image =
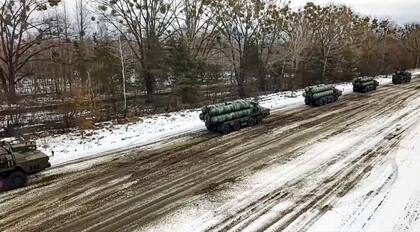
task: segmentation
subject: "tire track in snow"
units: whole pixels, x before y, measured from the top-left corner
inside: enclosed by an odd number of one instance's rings
[[[293,192],[298,190],[295,186],[295,189],[290,191],[285,191],[286,186],[282,186],[275,191],[269,193],[262,198],[258,199],[256,205],[251,205],[239,212],[236,212],[235,215],[236,219],[226,219],[225,221],[214,227],[210,228],[210,231],[225,231],[231,229],[234,231],[241,231],[254,221],[260,217],[265,214],[272,208],[277,205],[279,200],[286,201],[289,196],[293,197]],[[324,171],[327,167],[331,166],[339,160],[347,155],[348,152],[353,150],[364,141],[360,141],[355,145],[350,147],[340,155],[336,156],[334,159],[323,164],[318,168],[302,176],[298,182],[293,184],[294,185],[299,186],[299,183],[306,182],[308,178]],[[394,120],[394,124],[395,123],[403,118],[403,117]],[[381,130],[376,133],[380,133],[383,131]]]

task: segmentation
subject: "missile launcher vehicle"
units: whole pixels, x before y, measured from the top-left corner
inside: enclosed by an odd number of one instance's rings
[[[32,142],[28,143],[15,144],[11,144],[4,142],[0,142],[0,190],[9,190],[25,186],[28,180],[28,176],[38,173],[51,166],[49,162],[49,157],[45,154],[37,150],[36,144]]]
[[[392,79],[393,84],[397,84],[410,83],[412,78],[412,74],[410,72],[402,71],[398,71],[393,74]]]
[[[239,101],[228,102],[220,104],[207,106],[203,107],[200,115],[200,119],[205,122],[205,124],[208,130],[220,132],[226,134],[230,133],[231,131],[235,131],[239,130],[243,127],[248,126],[253,126],[262,122],[263,118],[267,117],[270,113],[270,110],[259,105],[256,101],[252,101],[238,100]]]
[[[355,92],[364,93],[376,90],[379,85],[379,82],[377,81],[372,77],[358,77],[353,80],[353,91]]]
[[[334,102],[336,102],[341,95],[342,95],[342,91],[341,91],[337,89],[332,85],[316,85],[318,86],[314,86],[306,87],[303,96],[305,99],[305,103],[306,105],[315,106],[320,106],[328,104]]]

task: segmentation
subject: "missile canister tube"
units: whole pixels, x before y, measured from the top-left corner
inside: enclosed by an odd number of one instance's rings
[[[327,91],[334,89],[335,87],[331,85],[321,85],[317,86],[313,86],[305,88],[305,92],[308,94],[309,93],[315,94],[316,93]]]
[[[331,95],[334,95],[334,91],[332,90],[328,90],[330,91],[326,91],[313,94],[312,99],[319,99],[319,98]]]
[[[362,81],[361,86],[365,86],[376,85],[374,81],[373,80],[371,81],[363,82]]]
[[[244,125],[252,125],[256,123],[249,123],[252,118],[254,121],[259,120],[269,115],[269,109],[260,106],[255,102],[251,101],[239,100],[237,101],[229,102],[221,104],[206,106],[202,108],[202,112],[199,116],[201,120],[205,122],[206,127],[210,130],[214,130],[219,131],[224,133],[228,133],[230,127],[233,129],[239,121],[241,127]]]
[[[248,116],[252,114],[252,109],[248,109],[240,111],[224,114],[218,116],[214,116],[210,118],[210,122],[213,126],[214,125],[228,121],[235,119],[244,117]]]
[[[246,101],[237,101],[229,103],[228,103],[225,105],[213,107],[209,107],[208,112],[209,115],[212,116],[216,116],[229,113],[243,110],[252,108],[251,107],[251,103]]]

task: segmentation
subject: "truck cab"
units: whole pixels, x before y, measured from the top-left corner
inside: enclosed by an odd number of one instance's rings
[[[412,74],[409,72],[401,70],[398,70],[393,74],[392,79],[393,84],[399,84],[410,83],[412,78]]]
[[[268,108],[263,107],[258,104],[258,102],[254,101],[253,101],[250,103],[254,106],[252,107],[253,111],[253,114],[261,114],[262,117],[266,117],[270,115],[270,109]]]
[[[36,144],[32,142],[27,143],[13,144],[1,142],[0,147],[0,190],[8,190],[24,186],[27,182],[29,176],[40,172],[51,166],[49,161],[49,157],[43,153],[37,150]]]

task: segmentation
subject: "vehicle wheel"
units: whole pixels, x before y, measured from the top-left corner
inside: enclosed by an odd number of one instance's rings
[[[254,117],[250,117],[252,118],[249,118],[248,122],[248,126],[254,126],[256,123],[256,119]]]
[[[223,127],[223,134],[229,134],[231,132],[231,128],[229,124],[225,124]]]
[[[334,97],[333,96],[328,99],[328,103],[333,103],[334,101]]]
[[[256,124],[260,124],[262,122],[263,118],[262,116],[257,116],[256,123]]]
[[[358,91],[357,87],[353,87],[353,92],[358,92]]]
[[[233,129],[235,131],[239,131],[241,128],[241,123],[238,121],[237,120],[234,124]]]
[[[362,91],[360,92],[365,93],[367,92],[367,87],[362,87]]]
[[[21,171],[13,171],[6,179],[5,188],[8,190],[17,188],[25,186],[28,180],[27,175]]]
[[[311,103],[309,99],[305,98],[305,104],[307,105],[311,105]]]

